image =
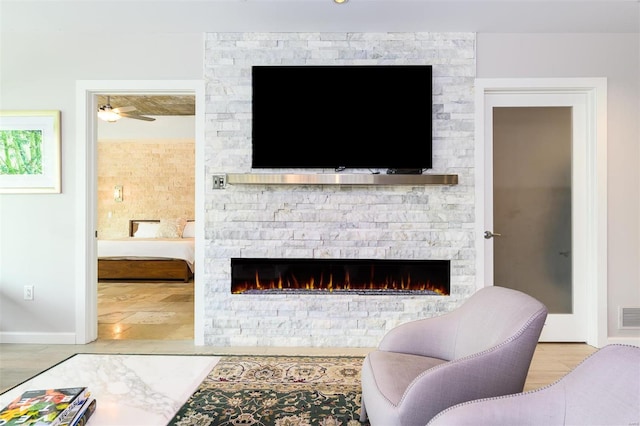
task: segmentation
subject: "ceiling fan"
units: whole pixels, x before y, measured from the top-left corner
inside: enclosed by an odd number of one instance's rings
[[[106,104],[99,107],[98,113],[98,117],[103,120],[109,122],[114,122],[124,117],[129,118],[147,121],[155,121],[155,118],[149,117],[143,115],[135,114],[129,114],[129,112],[136,110],[136,107],[132,106],[121,107],[117,108],[113,108],[110,103],[110,96],[107,96],[107,100]]]

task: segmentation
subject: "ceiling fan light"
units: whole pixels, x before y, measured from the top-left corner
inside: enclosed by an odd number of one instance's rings
[[[104,121],[111,122],[115,122],[121,118],[121,116],[117,113],[110,109],[100,109],[98,112],[98,117]]]

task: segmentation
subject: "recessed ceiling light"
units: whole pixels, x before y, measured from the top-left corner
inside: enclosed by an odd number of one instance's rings
[[[338,4],[342,4],[348,2],[348,0],[333,0],[334,2],[334,3]]]

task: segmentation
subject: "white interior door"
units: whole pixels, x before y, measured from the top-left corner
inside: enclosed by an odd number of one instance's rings
[[[598,219],[594,211],[593,183],[598,170],[593,168],[595,147],[593,131],[595,116],[592,112],[592,100],[588,92],[572,90],[516,90],[509,91],[484,91],[481,104],[482,130],[481,139],[483,143],[477,164],[483,172],[478,194],[483,211],[478,211],[482,228],[479,233],[483,240],[477,245],[482,261],[483,285],[498,285],[518,289],[539,299],[549,308],[549,314],[540,341],[591,342],[598,328],[596,307],[589,302],[598,296],[598,268],[590,263],[598,251],[594,245],[594,229]]]

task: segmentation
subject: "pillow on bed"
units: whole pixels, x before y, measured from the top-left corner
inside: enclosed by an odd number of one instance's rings
[[[182,218],[177,219],[161,219],[157,232],[155,236],[158,238],[181,238],[186,224],[186,219]]]
[[[156,222],[139,222],[137,229],[134,234],[134,238],[155,238],[159,228],[160,223]]]
[[[195,223],[194,221],[190,221],[188,222],[187,222],[184,228],[182,235],[183,238],[194,238],[195,236]]]

